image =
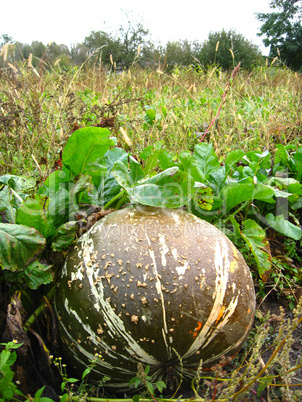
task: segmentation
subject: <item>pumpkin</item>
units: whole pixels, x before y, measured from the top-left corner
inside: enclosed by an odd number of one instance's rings
[[[226,236],[214,226],[185,211],[140,206],[115,211],[99,221],[75,243],[66,260],[55,297],[55,307],[58,318],[59,333],[63,344],[62,352],[66,360],[80,375],[97,353],[101,356],[90,375],[90,380],[97,381],[108,375],[111,379],[106,385],[119,391],[129,391],[128,381],[136,375],[138,363],[150,367],[151,381],[166,380],[168,373],[175,378],[182,373],[184,377],[192,376],[202,360],[204,367],[210,367],[226,356],[234,356],[246,339],[253,322],[255,306],[255,293],[249,269],[240,253]]]

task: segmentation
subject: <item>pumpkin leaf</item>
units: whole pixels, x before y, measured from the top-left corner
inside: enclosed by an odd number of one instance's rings
[[[9,188],[6,184],[0,192],[0,213],[2,213],[5,215],[6,219],[9,223],[15,223],[15,219],[16,211],[12,204],[12,196]]]
[[[61,251],[67,248],[72,244],[76,237],[76,235],[79,225],[78,226],[78,221],[72,221],[64,224],[59,227],[54,235],[53,240],[52,238],[51,248],[55,251]]]
[[[17,211],[16,218],[16,223],[32,227],[39,231],[46,239],[55,232],[55,228],[52,222],[48,217],[48,210],[49,200],[46,196],[36,194],[34,197],[29,197],[25,200]]]
[[[220,168],[220,164],[218,160],[218,158],[213,148],[212,144],[203,143],[201,144],[197,144],[195,147],[195,151],[193,155],[193,158],[196,162],[198,167],[202,173],[203,177],[206,178],[209,173],[212,172],[218,168]]]
[[[236,183],[238,184],[227,186],[224,190],[223,195],[225,202],[226,212],[230,211],[233,208],[239,204],[246,201],[260,200],[269,203],[275,203],[274,197],[275,193],[273,189],[261,183],[256,184],[252,183]]]
[[[122,161],[118,160],[119,161],[116,161],[113,167],[111,172],[118,184],[122,187],[130,194],[134,185],[134,183],[129,173],[129,171],[127,167]]]
[[[200,208],[208,211],[211,210],[214,202],[213,192],[211,188],[203,184],[204,183],[195,182],[194,186],[195,190],[193,200]]]
[[[42,263],[39,261],[33,261],[32,263],[28,265],[22,273],[20,273],[24,279],[24,280],[26,284],[29,288],[34,290],[38,288],[40,286],[44,284],[44,285],[52,282],[54,274],[52,270],[51,269],[52,265],[46,265]]]
[[[0,223],[0,266],[4,269],[14,271],[22,269],[30,263],[36,256],[42,252],[45,246],[46,242],[45,238],[34,228],[19,224],[6,224]]]
[[[162,152],[162,143],[163,142],[159,141],[154,144],[154,145],[147,147],[139,154],[140,158],[144,160],[145,162],[144,172],[146,176],[147,175],[150,174],[154,169],[154,168],[158,166],[159,156]]]
[[[268,225],[278,232],[284,235],[297,241],[301,239],[302,235],[302,233],[301,228],[293,224],[287,220],[285,219],[283,215],[274,216],[271,212],[266,215],[266,218]]]
[[[109,139],[111,132],[107,129],[95,127],[87,127],[75,131],[70,137],[63,151],[62,158],[63,164],[71,171],[74,176],[81,174],[89,174],[92,170],[91,165],[98,159],[102,158],[109,149],[109,148],[115,144],[113,140]]]
[[[253,220],[249,219],[243,222],[243,230],[238,229],[240,233],[247,246],[253,255],[255,259],[259,274],[263,281],[265,281],[268,279],[271,268],[271,261],[272,259],[268,240],[267,240],[265,231]]]
[[[17,192],[21,192],[35,187],[36,181],[34,178],[30,177],[11,175],[5,175],[0,177],[0,184],[4,184],[7,185]]]
[[[178,208],[188,203],[192,195],[193,190],[194,180],[185,172],[179,171],[179,167],[172,167],[154,176],[139,181],[132,191],[132,200],[142,204],[157,207]]]
[[[233,150],[228,153],[225,159],[225,175],[227,176],[230,171],[242,158],[245,154],[245,152],[240,149],[236,149],[238,150]]]

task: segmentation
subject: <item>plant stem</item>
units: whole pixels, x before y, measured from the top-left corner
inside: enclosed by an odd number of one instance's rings
[[[117,200],[122,196],[124,195],[126,191],[123,188],[121,191],[108,202],[107,203],[103,208],[103,209],[107,209]]]
[[[222,95],[220,104],[217,112],[215,117],[212,120],[209,125],[204,134],[200,139],[200,142],[202,142],[205,137],[208,133],[210,129],[218,118],[222,108],[224,102],[228,91],[230,87],[231,83],[239,71],[241,62],[239,62],[239,63],[234,69],[232,73],[231,79],[227,82],[223,95]]]
[[[47,305],[47,304],[44,300],[43,302],[34,312],[28,319],[24,325],[24,329],[26,333],[28,329],[29,326],[30,328],[33,323],[34,323],[36,319],[44,310]],[[56,289],[56,285],[54,285],[50,290],[47,295],[47,298],[50,299],[54,294]]]
[[[276,348],[268,361],[265,365],[255,377],[237,392],[233,395],[232,399],[234,399],[239,395],[245,391],[259,379],[263,373],[267,370],[271,363],[286,341],[288,337],[287,335],[279,344]],[[293,330],[301,323],[302,319],[302,317],[301,316],[297,323],[294,327]]]

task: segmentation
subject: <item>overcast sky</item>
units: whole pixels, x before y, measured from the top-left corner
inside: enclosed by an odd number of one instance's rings
[[[1,18],[0,27],[0,35],[7,34],[15,40],[29,44],[34,40],[42,41],[45,45],[52,41],[58,44],[64,43],[69,47],[73,44],[80,43],[93,31],[115,32],[121,24],[125,22],[125,10],[136,22],[142,22],[144,27],[149,29],[152,41],[156,43],[183,39],[203,41],[207,39],[209,32],[233,29],[249,40],[261,47],[262,51],[267,52],[262,45],[262,39],[256,36],[261,25],[255,16],[255,12],[267,12],[272,11],[269,7],[270,0],[174,0],[154,0],[150,1],[142,0],[59,0],[13,0],[11,1],[2,1],[0,7]]]

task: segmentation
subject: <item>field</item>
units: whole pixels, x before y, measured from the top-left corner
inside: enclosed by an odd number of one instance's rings
[[[42,371],[39,389],[46,385],[47,396],[56,401],[50,390],[63,396],[61,400],[71,399],[71,394],[97,401],[103,397],[114,398],[89,384],[89,369],[76,383],[60,360],[51,303],[56,281],[68,248],[76,238],[90,227],[88,209],[92,218],[101,209],[120,208],[133,200],[146,205],[185,208],[223,230],[243,254],[252,272],[257,298],[257,307],[255,324],[243,349],[228,366],[217,365],[211,374],[198,371],[192,385],[180,386],[176,393],[169,391],[155,392],[145,372],[138,374],[137,382],[146,388],[140,400],[162,394],[167,399],[193,397],[206,401],[247,400],[300,400],[302,391],[301,366],[301,313],[302,277],[301,273],[302,175],[302,75],[284,68],[275,61],[247,73],[238,69],[226,73],[214,66],[206,70],[202,68],[175,69],[171,75],[161,71],[142,70],[134,66],[123,74],[114,74],[97,65],[64,71],[56,67],[35,69],[27,66],[0,72],[0,237],[1,291],[0,333],[6,349],[1,352],[0,375],[0,395],[9,400],[20,389],[19,400],[24,400],[29,392],[33,395],[38,391],[30,379],[35,370]],[[85,153],[85,137],[97,148],[96,129],[103,134],[101,146],[111,154],[107,160],[91,156],[89,162],[78,161],[78,148],[69,140],[74,132]],[[147,184],[150,176],[159,189],[158,196],[152,199],[137,194],[143,178]],[[159,191],[162,184],[174,185],[172,172],[178,172],[183,196],[179,200],[173,188],[169,194]],[[106,194],[100,194],[98,174],[101,170],[112,173],[116,181],[105,184]],[[132,154],[126,171],[119,158],[127,153]],[[30,348],[36,351],[38,358],[30,367],[26,360],[32,360]],[[27,250],[22,249],[21,236],[26,237]],[[39,390],[34,400],[45,402]],[[59,179],[61,169],[69,176],[63,180]],[[54,354],[53,365],[49,363],[49,354]],[[17,354],[19,364],[12,367]],[[64,193],[58,187],[65,184]],[[57,203],[52,204],[52,194]]]

